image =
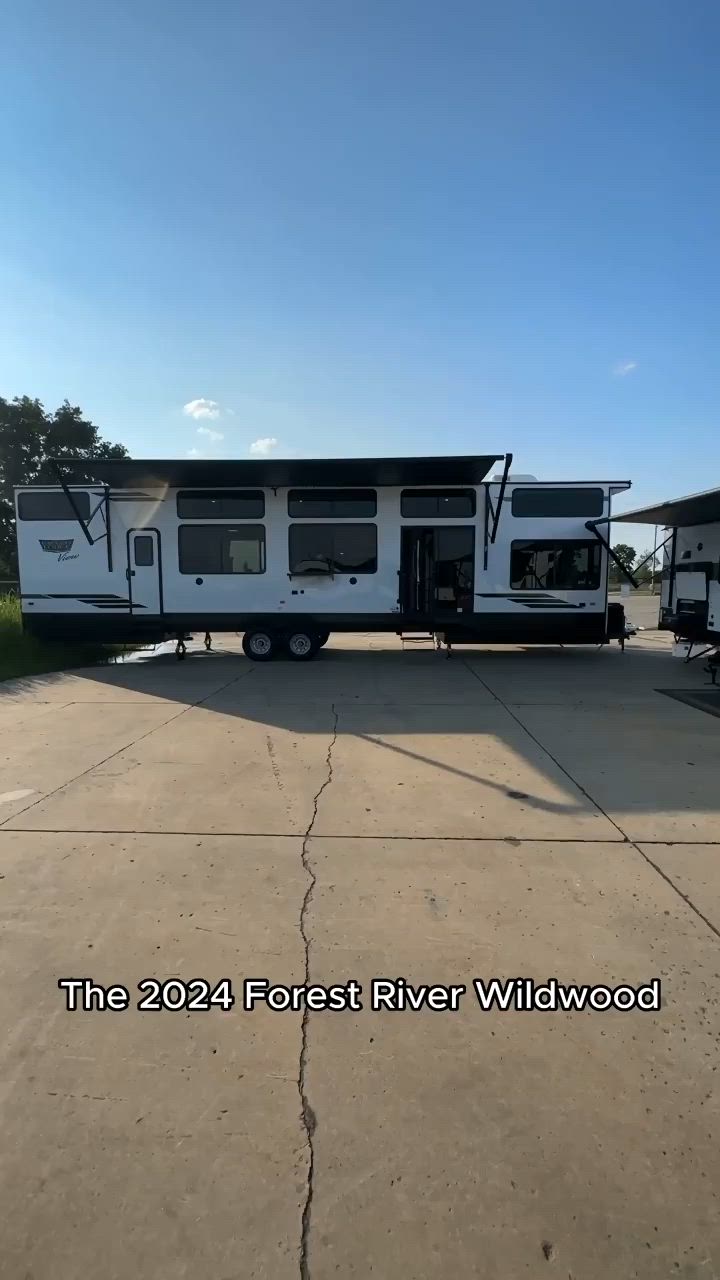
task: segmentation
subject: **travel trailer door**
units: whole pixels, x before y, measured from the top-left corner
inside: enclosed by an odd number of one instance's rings
[[[716,580],[709,583],[708,602],[708,630],[714,634],[720,633],[720,581]]]
[[[472,612],[474,601],[474,556],[475,532],[473,526],[450,526],[414,527],[404,526],[401,533],[400,604],[402,614],[432,619],[442,615]]]
[[[146,615],[158,615],[162,613],[162,588],[160,554],[160,535],[156,529],[130,529],[127,534],[128,552],[128,566],[127,573],[131,613],[137,612]]]
[[[698,633],[704,631],[707,625],[709,598],[709,581],[713,565],[703,557],[708,554],[703,536],[698,540],[698,531],[694,528],[681,528],[676,531],[674,575],[674,614]]]

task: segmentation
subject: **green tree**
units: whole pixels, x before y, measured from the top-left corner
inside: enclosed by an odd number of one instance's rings
[[[49,459],[79,457],[91,459],[129,456],[124,446],[111,444],[101,438],[97,427],[82,415],[82,410],[66,401],[50,415],[39,400],[28,397],[17,397],[10,401],[0,397],[0,576],[15,576],[17,572],[17,557],[13,490],[15,486],[43,482],[55,483],[57,479],[49,465]]]
[[[618,543],[612,548],[615,555],[627,570],[631,570],[637,554],[635,548],[627,544]]]
[[[636,549],[627,544],[620,543],[613,546],[613,551],[618,557],[624,567],[629,571],[631,570],[636,557]],[[609,565],[609,581],[615,587],[625,581],[622,571],[614,561],[610,560]]]

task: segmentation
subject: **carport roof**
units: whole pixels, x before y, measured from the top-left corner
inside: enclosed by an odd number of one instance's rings
[[[696,494],[687,496],[613,516],[613,523],[620,522],[650,524],[673,527],[692,526],[720,521],[720,487]]]
[[[65,483],[104,483],[115,489],[139,487],[235,486],[285,487],[292,486],[431,486],[476,484],[483,481],[494,464],[505,457],[500,455],[387,458],[288,459],[276,458],[250,460],[144,459],[100,459],[64,458],[56,461]]]

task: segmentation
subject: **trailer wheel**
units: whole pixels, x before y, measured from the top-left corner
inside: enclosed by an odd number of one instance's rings
[[[244,633],[242,641],[243,650],[247,657],[255,661],[269,661],[275,656],[277,645],[277,637],[268,631],[257,630]]]
[[[320,637],[315,633],[303,630],[299,630],[285,635],[284,644],[288,657],[296,661],[307,661],[313,658],[320,648]]]

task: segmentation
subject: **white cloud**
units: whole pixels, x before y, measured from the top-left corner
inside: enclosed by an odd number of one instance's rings
[[[206,436],[211,442],[216,442],[224,439],[224,434],[207,427],[197,427],[197,434]]]
[[[202,452],[196,448],[192,448],[186,451],[186,456],[191,459],[198,459],[204,456]]]
[[[619,362],[615,365],[612,371],[615,377],[625,377],[634,372],[638,367],[636,361],[629,360]]]
[[[261,457],[267,457],[278,444],[278,440],[273,437],[261,437],[250,444],[249,451],[251,455]]]
[[[183,413],[197,420],[202,419],[217,419],[220,415],[221,410],[218,402],[205,398],[199,398],[190,401],[183,406]]]

